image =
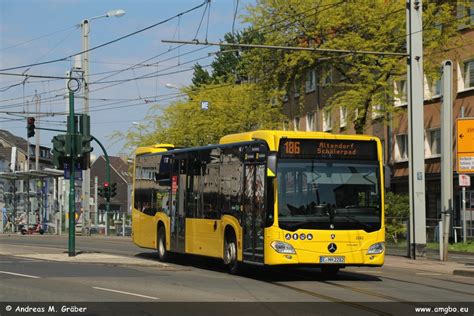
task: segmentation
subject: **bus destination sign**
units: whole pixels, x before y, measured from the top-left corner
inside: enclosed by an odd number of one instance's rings
[[[283,139],[280,141],[279,154],[281,158],[301,158],[348,160],[377,160],[377,147],[375,141],[340,140],[332,139]]]

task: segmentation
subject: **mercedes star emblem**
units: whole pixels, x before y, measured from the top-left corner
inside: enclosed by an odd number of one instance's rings
[[[328,251],[332,253],[334,253],[337,249],[337,247],[335,243],[330,243],[328,246]]]

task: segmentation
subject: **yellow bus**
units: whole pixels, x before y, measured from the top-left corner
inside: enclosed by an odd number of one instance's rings
[[[337,135],[319,132],[268,131],[264,130],[224,136],[218,144],[191,148],[177,148],[169,144],[137,148],[134,166],[132,232],[134,243],[140,247],[156,249],[160,260],[167,260],[170,253],[182,253],[221,258],[231,273],[237,273],[243,263],[262,265],[310,265],[320,267],[324,273],[334,274],[345,266],[381,266],[384,262],[385,243],[384,220],[384,192],[381,142],[376,137],[359,135]]]

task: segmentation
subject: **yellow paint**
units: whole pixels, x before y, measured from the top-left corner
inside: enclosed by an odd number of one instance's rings
[[[367,250],[373,243],[385,241],[385,230],[383,226],[378,232],[367,233],[361,230],[344,231],[318,230],[301,229],[291,233],[303,234],[313,233],[313,240],[286,240],[284,237],[287,232],[277,227],[278,215],[275,211],[273,226],[264,229],[264,263],[268,265],[287,264],[319,264],[320,256],[345,256],[345,264],[366,265],[382,265],[384,261],[384,253],[376,255],[367,255]],[[231,227],[235,231],[238,247],[238,260],[242,261],[242,254],[243,234],[238,219],[230,215],[225,215],[220,219],[199,219],[187,218],[185,234],[185,252],[195,254],[219,258],[223,258],[225,227]],[[256,131],[245,133],[229,135],[221,138],[220,143],[225,144],[260,139],[266,141],[271,151],[277,151],[281,138],[324,139],[372,140],[377,142],[379,164],[381,172],[380,176],[383,181],[382,149],[380,140],[376,137],[363,135],[337,135],[320,132],[266,131]],[[154,216],[148,216],[133,208],[132,217],[133,241],[140,247],[156,249],[157,235],[157,225],[160,220],[165,224],[167,240],[167,250],[170,250],[170,219],[165,213],[159,212]],[[295,248],[296,254],[289,255],[277,253],[270,245],[273,240],[288,242]],[[167,144],[162,144],[148,147],[141,147],[136,150],[136,155],[158,152],[163,152],[175,146]],[[267,168],[267,177],[275,177],[274,197],[277,197],[277,180],[273,171]],[[337,243],[338,250],[332,254],[326,249],[331,242]],[[381,196],[382,202],[382,223],[384,223],[384,211],[383,206],[384,196],[382,188]],[[278,202],[275,198],[274,210],[278,210]],[[331,234],[336,234],[335,238],[331,240]]]
[[[267,168],[267,176],[270,177],[275,177],[276,175],[275,174],[271,169]]]
[[[265,264],[269,265],[292,264],[319,264],[320,256],[345,256],[345,264],[364,265],[372,265],[376,266],[384,264],[384,253],[367,255],[367,249],[374,243],[385,241],[384,229],[371,233],[367,233],[361,230],[349,230],[345,231],[329,230],[315,230],[301,229],[294,232],[284,231],[277,227],[265,228]],[[289,243],[295,248],[296,254],[290,255],[277,253],[270,245],[273,240],[283,241]],[[287,241],[284,237],[286,233],[302,235],[310,233],[314,236],[312,240],[291,239]],[[334,242],[337,246],[336,252],[332,253],[328,252],[328,245]],[[335,235],[334,239],[331,238],[331,234]]]
[[[474,119],[457,119],[457,153],[474,153]]]

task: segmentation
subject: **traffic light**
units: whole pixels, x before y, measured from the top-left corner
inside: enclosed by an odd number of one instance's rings
[[[27,120],[27,137],[29,138],[35,136],[35,118],[33,117],[28,117]]]
[[[63,135],[58,135],[54,136],[52,140],[53,146],[52,152],[53,156],[53,164],[56,169],[64,170],[64,164],[65,158],[67,155],[66,135],[62,134]]]
[[[85,170],[90,168],[90,152],[94,151],[91,145],[92,137],[90,134],[90,116],[85,114],[79,115],[79,129],[81,140],[80,138],[81,145],[80,151],[77,152],[80,154],[80,160],[81,170]]]
[[[111,197],[115,197],[117,193],[116,190],[117,192],[117,183],[112,183],[111,187],[110,196]]]
[[[98,194],[100,197],[104,197],[104,189],[102,187],[98,187]]]
[[[108,182],[104,182],[103,184],[104,196],[106,199],[110,199],[110,189],[109,184]]]

